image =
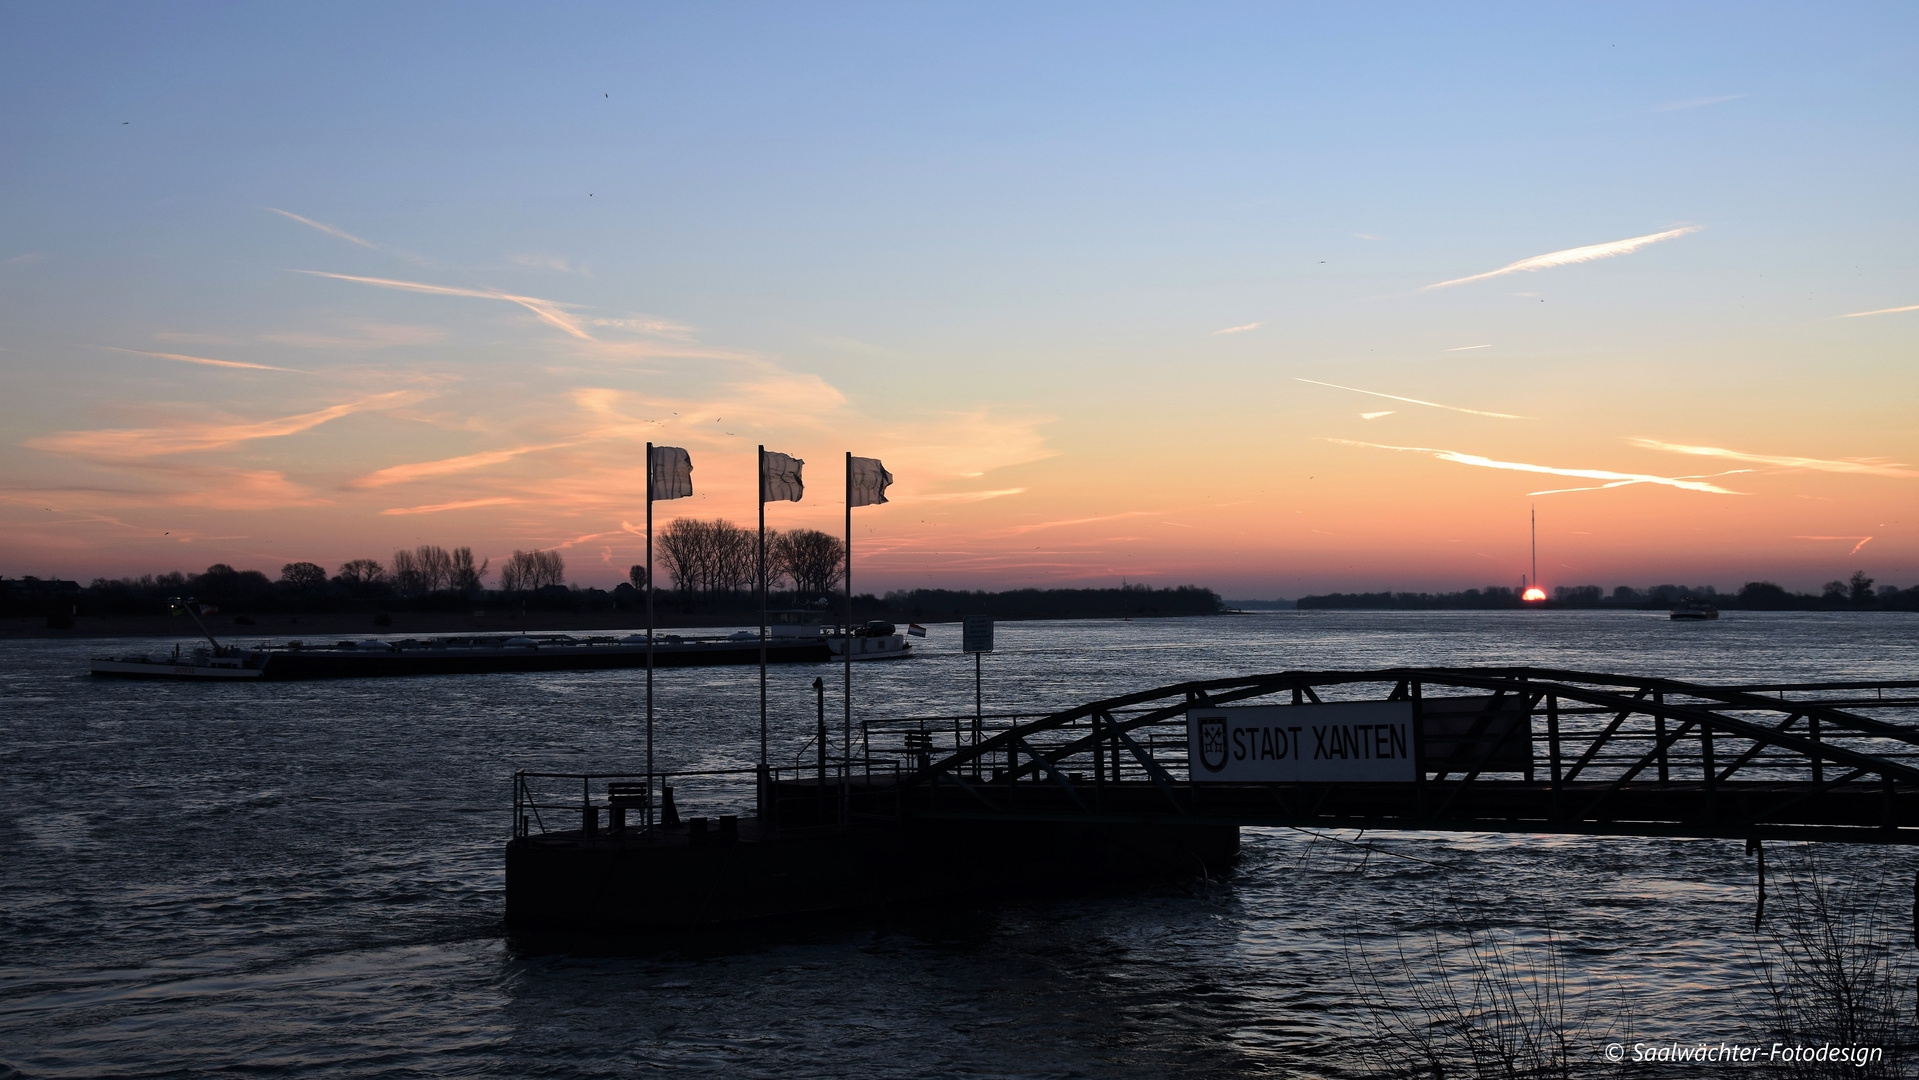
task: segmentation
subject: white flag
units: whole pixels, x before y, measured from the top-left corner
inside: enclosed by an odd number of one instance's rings
[[[850,457],[849,506],[861,506],[887,503],[885,489],[894,482],[894,477],[883,466],[880,460],[872,458]]]
[[[761,501],[801,501],[804,488],[801,476],[804,460],[780,453],[763,452],[761,459]]]
[[[693,495],[691,476],[692,467],[689,453],[681,447],[653,446],[649,473],[649,499],[654,501],[676,499]]]

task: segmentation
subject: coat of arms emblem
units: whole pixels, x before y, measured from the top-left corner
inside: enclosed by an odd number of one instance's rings
[[[1197,724],[1197,731],[1200,762],[1207,771],[1217,773],[1224,769],[1227,759],[1227,724],[1224,717],[1199,717]]]

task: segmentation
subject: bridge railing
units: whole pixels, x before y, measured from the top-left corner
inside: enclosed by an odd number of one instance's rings
[[[1542,812],[1562,820],[1599,821],[1626,812],[1621,802],[1656,795],[1674,813],[1720,819],[1732,814],[1756,825],[1846,803],[1856,817],[1865,788],[1875,793],[1875,826],[1919,826],[1919,729],[1909,725],[1919,704],[1919,680],[1712,686],[1669,680],[1530,668],[1437,668],[1285,673],[1177,684],[1065,708],[1042,716],[942,717],[878,722],[866,732],[873,754],[899,765],[908,788],[966,791],[976,808],[1003,809],[1020,784],[1058,790],[1054,802],[1091,813],[1109,785],[1157,788],[1163,811],[1186,814],[1197,791],[1215,787],[1192,774],[1188,711],[1247,705],[1312,706],[1354,701],[1403,702],[1415,728],[1409,804],[1428,817],[1467,814],[1491,786],[1505,786],[1505,806],[1512,812],[1512,784],[1538,786]]]

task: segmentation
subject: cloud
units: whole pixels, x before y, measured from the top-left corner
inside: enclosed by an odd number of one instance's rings
[[[1458,407],[1365,390],[1297,377],[1296,381],[1354,392],[1377,397],[1457,412],[1496,418],[1517,419],[1529,419],[1522,416]]]
[[[305,374],[309,373],[296,370],[251,363],[223,360],[180,354],[146,351],[107,346],[100,346],[104,349],[132,354],[149,356],[202,365],[230,368]]]
[[[996,498],[1024,494],[1028,489],[1023,487],[1002,489],[938,494],[926,494],[914,496],[899,501],[965,503],[980,502]]]
[[[521,253],[507,256],[508,261],[523,266],[591,277],[591,273],[583,267],[571,265],[563,256],[537,253]]]
[[[1261,321],[1238,326],[1221,329],[1212,332],[1213,336],[1218,336],[1236,334],[1251,331],[1263,325]]]
[[[352,486],[358,488],[372,488],[407,482],[423,478],[468,471],[501,463],[525,454],[577,445],[571,441],[490,451],[432,461],[392,466],[363,476],[353,481]]]
[[[1752,454],[1716,447],[1674,444],[1643,437],[1634,437],[1626,440],[1630,445],[1670,452],[1817,471],[1908,478],[1919,477],[1919,471],[1914,471],[1902,463],[1889,462],[1880,458],[1828,459]]]
[[[1851,313],[1840,316],[1842,318],[1853,318],[1914,311],[1919,309],[1919,305],[1909,305],[1905,306]]]
[[[395,391],[307,413],[250,423],[224,424],[186,424],[168,428],[68,431],[26,441],[24,446],[98,460],[125,461],[169,454],[216,449],[255,439],[278,437],[298,433],[353,413],[401,406],[418,401],[425,395],[415,391]]]
[[[1387,411],[1368,412],[1359,414],[1362,419],[1368,421],[1395,414],[1395,410],[1385,410]]]
[[[44,253],[38,252],[30,252],[11,257],[5,260],[6,265],[27,265],[43,261],[46,257]]]
[[[642,318],[614,319],[594,318],[587,320],[589,324],[598,327],[614,328],[663,336],[679,340],[689,340],[695,328],[670,320]]]
[[[1728,95],[1676,101],[1654,106],[1649,111],[1654,112],[1671,112],[1713,105],[1746,98],[1750,94],[1734,94]]]
[[[367,248],[375,248],[374,244],[344,231],[336,227],[315,221],[300,215],[276,208],[267,207],[268,210],[327,234]]]
[[[1702,231],[1703,226],[1687,226],[1654,234],[1553,252],[1520,260],[1495,270],[1422,287],[1419,291],[1428,291],[1524,271],[1534,271],[1613,257],[1630,253],[1648,245]]]
[[[379,512],[384,516],[393,516],[425,514],[497,505],[517,503],[522,500],[502,496],[401,508],[389,508]]]
[[[1011,534],[1018,535],[1040,530],[1128,518],[1146,516],[1160,516],[1163,511],[1129,511],[1110,515],[1102,515],[1013,526],[1003,531]]]
[[[1441,350],[1444,352],[1470,351],[1492,347],[1488,344],[1458,347]]]
[[[1568,469],[1524,463],[1499,461],[1481,456],[1441,449],[1384,445],[1328,437],[1325,441],[1347,445],[1424,454],[1455,463],[1487,468],[1609,481],[1596,488],[1556,489],[1527,494],[1546,494],[1644,484],[1651,484],[1707,493],[1727,495],[1744,494],[1709,483],[1699,477],[1669,477],[1586,469]]]
[[[395,324],[359,323],[351,328],[359,333],[354,337],[308,333],[290,332],[259,335],[259,340],[308,348],[335,349],[368,349],[398,346],[420,346],[438,344],[446,338],[446,331],[438,327]]]
[[[295,272],[328,278],[374,285],[378,287],[437,295],[455,296],[499,300],[522,306],[544,321],[579,339],[589,341],[596,340],[582,328],[578,319],[562,310],[577,305],[490,290],[468,289],[414,282],[313,271],[300,270]]]

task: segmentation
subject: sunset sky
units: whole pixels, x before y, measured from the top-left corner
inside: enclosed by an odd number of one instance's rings
[[[561,550],[574,581],[610,586],[642,553],[644,443],[687,447],[698,494],[655,510],[753,523],[755,445],[806,459],[806,500],[769,507],[769,525],[840,529],[842,453],[880,457],[897,478],[889,505],[855,510],[856,587],[1199,584],[1249,599],[1326,591],[1518,585],[1535,505],[1544,585],[1779,582],[1805,591],[1861,568],[1884,584],[1919,585],[1919,218],[1915,210],[1919,8],[1906,5],[1479,6],[882,4],[109,6],[13,4],[0,19],[0,575],[73,578],[373,558],[419,543]]]

